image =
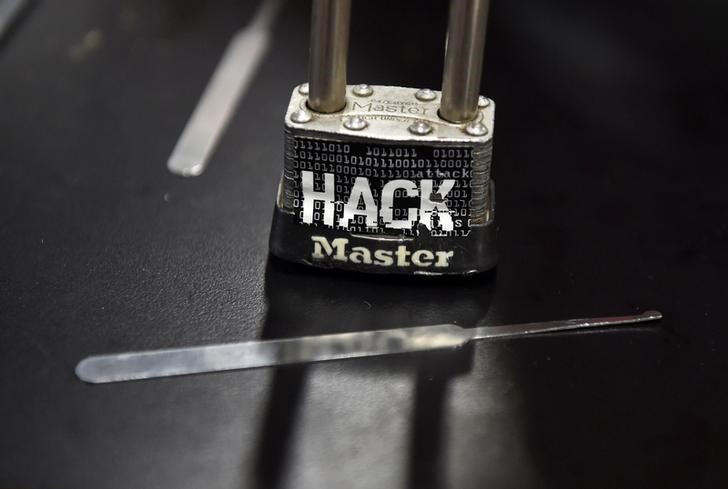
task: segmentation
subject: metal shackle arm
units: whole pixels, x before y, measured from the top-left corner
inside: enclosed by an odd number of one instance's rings
[[[450,5],[443,78],[440,117],[454,123],[466,122],[474,119],[477,115],[485,40],[489,4],[489,0],[451,0]]]
[[[308,105],[311,110],[324,113],[331,113],[339,111],[345,106],[347,59],[350,20],[351,0],[313,0],[312,7],[309,68],[309,90]]]

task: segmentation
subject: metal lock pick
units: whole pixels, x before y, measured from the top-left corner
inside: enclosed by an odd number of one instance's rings
[[[201,373],[278,366],[300,363],[305,363],[459,348],[474,340],[492,340],[597,328],[613,327],[657,320],[663,316],[657,311],[648,311],[639,315],[555,321],[471,328],[465,328],[452,324],[447,324],[323,335],[260,341],[254,341],[128,353],[92,356],[80,361],[76,368],[76,374],[81,380],[91,383],[104,383]]]
[[[417,275],[462,275],[485,271],[495,266],[494,191],[490,176],[495,103],[479,94],[488,10],[488,0],[452,0],[450,6],[442,90],[346,83],[346,72],[351,0],[313,0],[309,82],[294,88],[285,117],[285,159],[270,237],[270,253],[284,259],[313,266],[357,271]]]

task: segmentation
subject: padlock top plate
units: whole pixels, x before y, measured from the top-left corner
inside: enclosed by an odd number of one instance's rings
[[[441,93],[433,90],[435,97],[430,101],[417,100],[416,94],[419,89],[405,87],[372,85],[372,94],[368,96],[358,96],[353,93],[354,85],[348,85],[346,93],[346,105],[343,110],[332,114],[324,114],[311,111],[307,106],[307,96],[301,93],[298,86],[293,91],[285,118],[286,127],[299,131],[310,131],[328,134],[343,138],[360,138],[421,144],[464,143],[475,144],[488,142],[493,136],[495,103],[490,99],[486,107],[479,108],[479,114],[476,120],[485,126],[487,132],[481,136],[474,136],[467,133],[465,128],[469,123],[453,124],[438,117]],[[365,129],[353,130],[345,128],[344,122],[347,117],[360,117],[367,122]],[[427,135],[414,134],[408,129],[415,121],[424,121],[433,128]],[[300,110],[309,112],[312,118],[306,123],[293,122],[291,115]]]

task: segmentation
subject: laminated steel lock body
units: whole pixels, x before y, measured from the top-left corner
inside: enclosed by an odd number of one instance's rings
[[[429,89],[368,85],[346,85],[346,58],[351,0],[313,0],[309,83],[294,88],[285,117],[285,164],[278,193],[270,239],[270,252],[280,258],[313,266],[360,271],[421,275],[462,275],[485,271],[495,266],[494,192],[490,174],[495,103],[479,95],[488,1],[451,0],[442,93]]]

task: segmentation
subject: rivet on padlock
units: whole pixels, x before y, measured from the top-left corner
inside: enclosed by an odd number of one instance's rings
[[[346,72],[351,0],[313,0],[309,83],[294,88],[285,119],[285,162],[271,230],[270,249],[275,256],[307,265],[361,271],[420,275],[469,274],[488,270],[495,265],[494,197],[490,174],[495,103],[479,95],[488,6],[487,0],[451,0],[441,92],[422,87],[412,88],[362,84],[346,86]]]

